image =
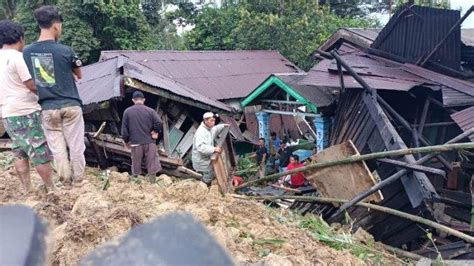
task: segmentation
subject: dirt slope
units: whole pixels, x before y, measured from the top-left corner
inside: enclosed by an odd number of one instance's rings
[[[209,191],[203,183],[193,180],[178,180],[172,183],[157,185],[145,184],[123,183],[120,175],[114,172],[110,178],[110,188],[102,191],[103,183],[98,177],[99,173],[96,169],[87,169],[87,178],[89,182],[81,187],[47,194],[38,190],[28,195],[22,195],[20,183],[11,165],[0,174],[0,204],[20,203],[30,206],[49,222],[51,237],[50,259],[53,265],[76,265],[81,258],[97,246],[122,234],[134,226],[151,220],[164,214],[174,211],[190,212],[202,222],[217,239],[230,253],[236,262],[244,265],[261,261],[268,265],[353,264],[364,264],[359,259],[346,252],[336,251],[314,240],[306,230],[301,229],[295,224],[284,219],[289,215],[285,210],[271,209],[257,202],[236,199],[228,196],[222,197],[214,185]],[[33,172],[34,184],[40,184],[40,178]]]

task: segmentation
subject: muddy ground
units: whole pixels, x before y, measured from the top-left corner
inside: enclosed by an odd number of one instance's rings
[[[39,176],[32,170],[33,181],[37,188],[34,192],[26,195],[22,191],[22,187],[11,164],[3,165],[0,169],[0,205],[18,203],[32,207],[39,215],[48,221],[50,233],[50,261],[52,265],[76,265],[82,257],[98,246],[125,233],[133,227],[165,214],[175,211],[189,212],[199,219],[228,251],[238,264],[247,265],[262,262],[266,265],[312,265],[316,264],[327,265],[360,265],[366,263],[346,251],[338,251],[316,241],[306,229],[301,229],[288,210],[274,209],[257,202],[221,196],[215,185],[209,190],[203,183],[193,180],[182,180],[174,178],[166,178],[158,184],[127,182],[126,174],[112,172],[109,176],[110,186],[104,191],[104,171],[87,168],[87,184],[68,190],[64,189],[47,194],[40,187],[41,182]],[[280,240],[275,243],[266,240],[276,240]],[[393,262],[388,258],[387,263]]]

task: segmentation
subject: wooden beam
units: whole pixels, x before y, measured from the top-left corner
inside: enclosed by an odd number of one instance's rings
[[[314,117],[319,117],[322,115],[311,113],[307,113],[295,112],[281,111],[277,110],[263,109],[262,111],[264,112],[276,114],[286,115],[297,116]]]
[[[158,96],[172,100],[177,102],[196,107],[201,109],[210,111],[218,113],[221,112],[230,112],[230,111],[210,106],[192,99],[190,99],[180,96],[173,94],[162,89],[151,86],[139,81],[129,77],[124,77],[124,84],[127,86],[153,94]]]
[[[454,122],[435,122],[431,123],[428,123],[424,124],[424,128],[431,127],[438,127],[447,126],[456,125],[456,123]],[[411,126],[415,127],[419,127],[419,124],[414,124]]]
[[[165,113],[162,117],[163,127],[163,143],[165,151],[166,154],[170,155],[170,147],[169,130],[168,117]]]
[[[270,100],[262,99],[261,102],[266,103],[282,104],[297,105],[304,105],[306,104],[295,101],[279,100]]]
[[[96,138],[102,133],[105,128],[107,124],[107,123],[105,120],[101,125],[97,132],[94,133],[93,137]]]
[[[409,169],[415,171],[432,174],[439,175],[444,177],[446,176],[446,172],[445,171],[429,167],[419,165],[415,164],[412,164],[396,160],[384,158],[385,159],[378,159],[377,161],[397,166],[402,168]]]
[[[426,123],[427,117],[428,112],[430,104],[430,97],[427,97],[425,101],[425,102],[421,116],[420,122],[418,126],[418,132],[422,137],[423,135],[423,131]]]

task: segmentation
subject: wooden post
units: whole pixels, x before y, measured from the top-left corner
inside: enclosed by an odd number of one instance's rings
[[[166,114],[162,116],[163,128],[163,142],[166,154],[169,156],[170,154],[170,148],[169,131],[168,118]]]

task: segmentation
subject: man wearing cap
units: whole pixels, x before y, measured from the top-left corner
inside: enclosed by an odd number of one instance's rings
[[[121,133],[126,146],[131,148],[132,170],[132,175],[135,177],[141,174],[143,158],[145,160],[149,182],[155,182],[156,178],[156,174],[162,170],[159,158],[156,144],[156,140],[162,127],[162,122],[155,110],[144,105],[146,99],[141,91],[134,91],[132,98],[134,105],[126,109],[123,115]]]
[[[221,153],[221,147],[214,147],[214,141],[215,139],[225,127],[229,126],[226,124],[215,125],[216,121],[215,115],[211,112],[208,112],[203,115],[203,121],[197,130],[194,136],[193,142],[192,155],[192,163],[195,170],[203,175],[202,181],[209,186],[214,178],[214,172],[211,165],[211,156],[215,153]]]

